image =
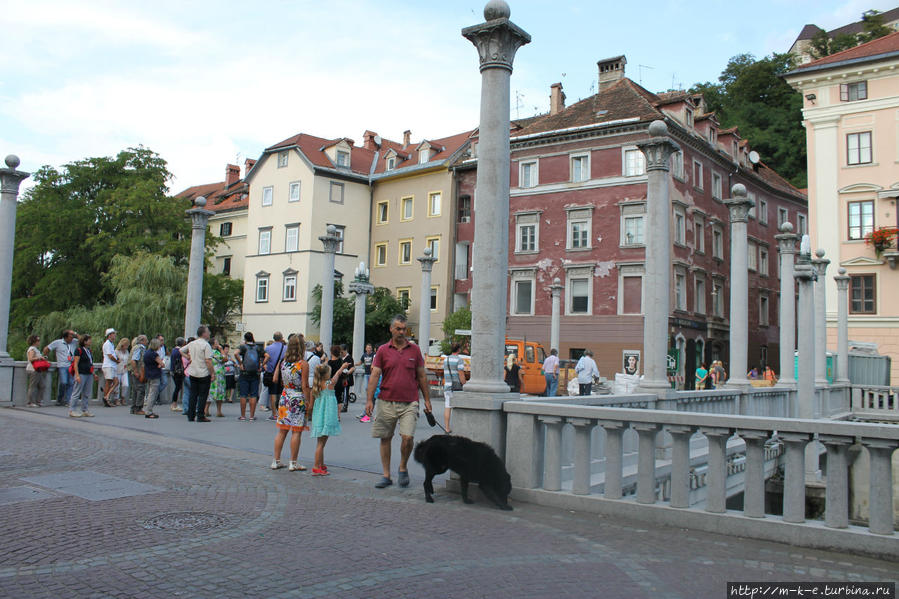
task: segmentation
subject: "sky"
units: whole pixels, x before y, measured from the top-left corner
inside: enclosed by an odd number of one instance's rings
[[[17,154],[25,171],[97,156],[112,156],[125,148],[142,145],[162,155],[174,176],[169,184],[173,194],[193,185],[225,180],[225,165],[259,157],[264,148],[300,132],[327,138],[350,137],[360,144],[366,128],[397,141],[408,128],[414,140],[439,138],[477,127],[480,89],[476,49],[459,34],[463,27],[483,22],[484,1],[302,0],[108,2],[104,0],[0,0],[0,55],[7,57],[0,72],[0,155]],[[858,20],[866,9],[890,10],[898,0],[755,0],[751,2],[656,0],[621,1],[510,0],[511,20],[532,35],[532,43],[518,50],[511,82],[513,119],[548,111],[550,84],[561,81],[569,104],[595,93],[598,59],[626,54],[626,75],[653,92],[691,87],[696,82],[715,81],[731,56],[748,52],[758,57],[787,51],[806,22],[830,29]]]

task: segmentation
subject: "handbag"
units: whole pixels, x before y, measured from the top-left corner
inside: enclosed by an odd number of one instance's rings
[[[279,376],[277,381],[274,374],[280,372],[280,366],[286,347],[282,345],[282,350],[279,357],[274,370],[271,372],[266,371],[263,375],[263,386],[269,387],[278,383],[280,379]]]
[[[34,360],[31,364],[35,371],[40,372],[48,371],[51,365],[50,362],[44,359],[40,359],[38,360]]]

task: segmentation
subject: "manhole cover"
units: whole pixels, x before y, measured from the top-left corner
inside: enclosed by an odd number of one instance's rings
[[[141,526],[146,529],[155,530],[205,530],[218,527],[227,523],[227,519],[219,514],[200,512],[178,512],[159,515],[149,518],[141,522]]]

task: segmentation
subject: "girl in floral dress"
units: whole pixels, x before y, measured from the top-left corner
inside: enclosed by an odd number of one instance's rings
[[[214,400],[217,410],[216,417],[223,417],[222,408],[222,403],[225,399],[226,389],[224,359],[218,339],[213,341],[213,355],[212,359],[213,367],[213,373],[206,408],[206,417],[209,417],[210,409],[212,403]]]
[[[284,467],[280,459],[287,432],[291,434],[289,471],[303,471],[307,468],[297,463],[302,431],[308,430],[306,398],[310,396],[308,384],[308,363],[304,360],[305,340],[303,335],[295,335],[289,339],[286,352],[282,362],[275,370],[275,377],[279,377],[283,388],[278,405],[277,422],[276,420],[277,431],[274,444],[274,458],[270,467],[274,470]]]
[[[324,449],[329,436],[339,435],[341,430],[336,398],[334,388],[343,373],[351,364],[344,361],[332,376],[330,365],[322,364],[316,367],[312,392],[312,398],[309,408],[312,414],[312,427],[310,435],[317,438],[317,444],[312,472],[313,476],[324,476],[329,474],[327,467],[324,463],[323,458]]]

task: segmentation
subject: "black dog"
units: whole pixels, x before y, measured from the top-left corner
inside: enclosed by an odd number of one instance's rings
[[[464,437],[451,435],[435,435],[415,446],[414,459],[425,467],[426,475],[424,486],[426,501],[432,503],[434,490],[432,482],[434,476],[452,470],[459,475],[462,498],[465,503],[473,503],[468,496],[468,482],[476,482],[484,495],[503,510],[513,510],[506,501],[511,490],[511,479],[501,460],[490,446],[484,443],[476,442]]]

